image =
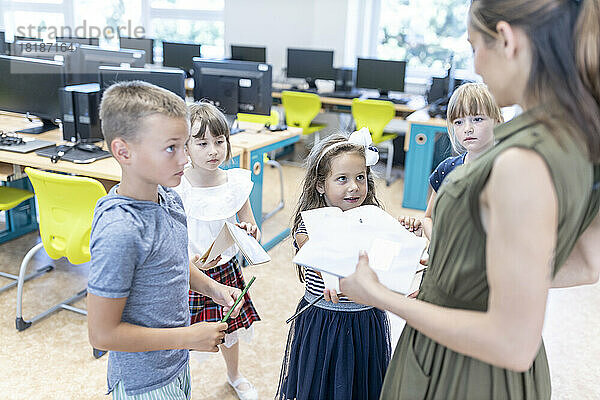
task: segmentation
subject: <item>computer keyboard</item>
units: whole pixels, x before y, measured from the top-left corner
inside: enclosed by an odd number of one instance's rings
[[[395,104],[407,104],[410,100],[410,98],[406,97],[401,97],[397,98],[395,97],[391,98],[389,97],[382,96],[378,97],[373,97],[374,99],[383,100],[389,101],[394,103]]]
[[[341,92],[335,91],[337,92],[323,93],[322,92],[321,96],[326,97],[330,97],[348,99],[358,98],[362,95],[361,94],[360,92]]]

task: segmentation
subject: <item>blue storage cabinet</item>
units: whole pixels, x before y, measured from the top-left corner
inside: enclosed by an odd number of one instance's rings
[[[436,140],[441,135],[447,135],[447,129],[446,124],[436,120],[435,122],[409,122],[409,126],[407,134],[408,147],[406,155],[405,165],[404,188],[402,207],[421,210],[426,210],[429,187],[429,177],[432,171]]]

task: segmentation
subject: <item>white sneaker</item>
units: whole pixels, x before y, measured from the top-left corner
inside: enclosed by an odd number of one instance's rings
[[[234,382],[231,381],[227,375],[227,381],[232,387],[235,391],[237,395],[240,400],[258,400],[258,394],[256,390],[252,384],[244,377],[239,378]],[[246,383],[251,387],[244,391],[240,391],[238,388],[242,383]]]

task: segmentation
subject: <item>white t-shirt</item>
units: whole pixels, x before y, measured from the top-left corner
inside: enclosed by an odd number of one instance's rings
[[[248,199],[253,187],[250,170],[235,168],[226,170],[227,177],[227,183],[211,187],[193,187],[184,174],[179,186],[175,188],[183,202],[187,219],[188,234],[189,238],[188,249],[190,257],[196,254],[202,255],[210,246],[219,233],[226,221],[237,223],[236,215]],[[239,249],[235,245],[223,253],[219,265],[225,264],[238,253]]]

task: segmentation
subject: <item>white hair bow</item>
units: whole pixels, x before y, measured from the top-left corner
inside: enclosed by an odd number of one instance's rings
[[[378,151],[376,147],[372,146],[372,138],[370,133],[367,127],[364,127],[359,130],[352,133],[349,137],[348,142],[362,146],[365,148],[365,156],[366,166],[372,166],[376,164],[379,160],[379,156]]]
[[[322,159],[328,152],[337,147],[349,143],[364,147],[365,151],[365,158],[366,166],[371,166],[376,164],[379,159],[378,149],[372,145],[372,139],[368,128],[365,127],[354,132],[349,136],[348,141],[343,141],[335,143],[324,149],[321,153],[320,157],[317,162],[315,168],[317,171]]]

